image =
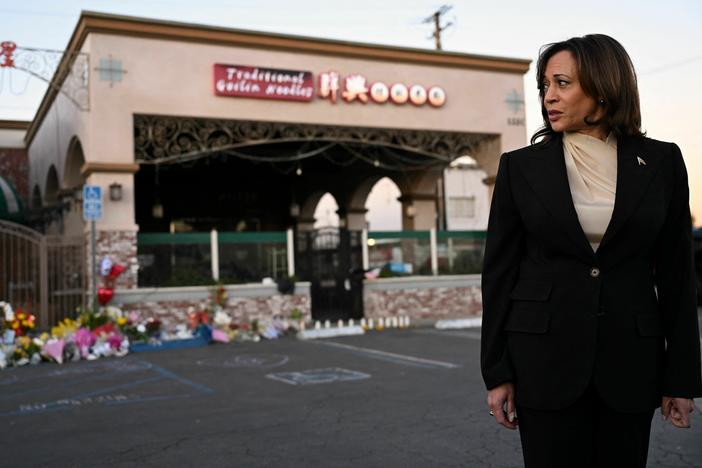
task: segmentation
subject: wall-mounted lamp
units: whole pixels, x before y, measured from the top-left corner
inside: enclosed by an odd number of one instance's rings
[[[406,215],[411,218],[415,216],[416,214],[416,210],[414,206],[414,205],[410,204],[412,205],[407,206],[406,211]]]
[[[156,219],[162,219],[164,214],[163,206],[158,199],[157,199],[152,207],[152,217]]]
[[[113,201],[118,201],[122,200],[122,185],[116,182],[114,182],[109,186],[110,200]]]
[[[293,217],[298,217],[300,214],[300,207],[297,203],[293,202],[290,206],[290,216]]]

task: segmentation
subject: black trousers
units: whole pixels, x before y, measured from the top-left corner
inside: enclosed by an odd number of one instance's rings
[[[647,459],[651,424],[654,409],[643,413],[620,413],[607,406],[598,395],[595,386],[591,383],[581,398],[573,405],[562,410],[552,411],[538,410],[517,406],[517,415],[524,459],[526,468],[645,468]]]

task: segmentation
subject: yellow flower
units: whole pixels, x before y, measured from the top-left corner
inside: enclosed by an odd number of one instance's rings
[[[117,324],[120,326],[122,326],[126,324],[127,322],[127,318],[123,317],[119,317],[117,320]]]

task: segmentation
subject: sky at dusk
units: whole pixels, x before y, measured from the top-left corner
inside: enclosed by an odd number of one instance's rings
[[[449,2],[453,7],[444,18],[453,24],[444,32],[443,49],[450,51],[520,58],[535,61],[540,47],[547,43],[590,33],[606,33],[620,41],[630,54],[638,73],[644,131],[652,138],[675,142],[681,147],[688,168],[692,209],[698,225],[702,225],[702,125],[699,116],[702,106],[702,2],[690,0],[655,1],[651,0],[625,1],[554,2],[541,0],[477,2],[465,1]],[[244,29],[401,46],[432,49],[431,28],[421,22],[442,4],[431,1],[362,0],[350,1],[240,1],[122,0],[118,1],[36,0],[21,2],[0,0],[0,41],[11,40],[23,47],[64,49],[82,10],[87,10]],[[0,74],[0,119],[32,119],[46,88],[42,82],[4,69]],[[539,127],[541,119],[533,68],[525,75],[526,129],[529,136]],[[379,190],[378,199],[388,200],[388,193]]]

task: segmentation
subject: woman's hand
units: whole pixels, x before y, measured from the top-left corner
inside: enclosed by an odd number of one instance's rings
[[[693,400],[685,398],[678,398],[663,396],[661,406],[661,410],[664,420],[670,419],[673,425],[679,428],[690,428],[690,419],[689,414],[694,410],[694,404]]]
[[[514,394],[515,394],[514,385],[510,382],[506,382],[488,391],[487,403],[497,422],[502,425],[510,429],[516,429],[518,424],[515,411]]]

